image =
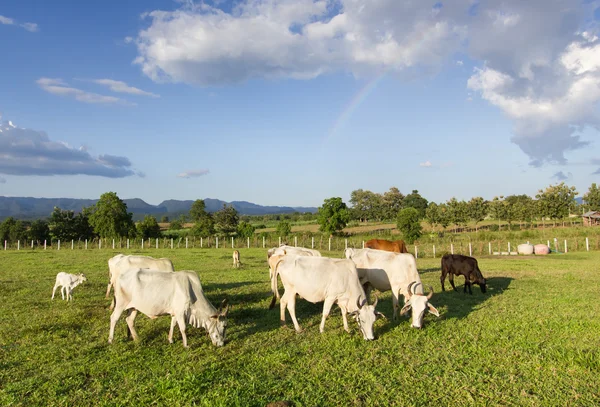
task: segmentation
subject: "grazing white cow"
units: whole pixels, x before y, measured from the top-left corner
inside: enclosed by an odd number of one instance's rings
[[[130,331],[134,340],[139,339],[134,327],[134,320],[138,311],[153,319],[163,315],[171,315],[172,319],[168,339],[169,343],[173,343],[173,332],[175,324],[178,324],[182,337],[184,347],[188,347],[185,331],[187,320],[192,325],[198,328],[203,327],[208,333],[214,346],[224,346],[228,307],[225,299],[218,310],[208,301],[204,295],[198,275],[193,271],[182,271],[170,273],[154,270],[133,269],[121,274],[116,281],[115,288],[116,305],[110,319],[109,344],[113,341],[115,325],[123,311],[132,309],[126,319]]]
[[[167,258],[160,258],[158,259],[147,256],[135,255],[127,255],[119,254],[108,260],[109,272],[109,281],[106,293],[106,298],[109,297],[111,287],[114,286],[116,280],[123,272],[133,269],[150,269],[167,272],[173,272],[174,268],[172,262]],[[114,307],[114,301],[111,305],[111,309]]]
[[[63,272],[59,272],[56,276],[56,281],[53,289],[52,296],[52,301],[54,298],[56,289],[61,286],[61,291],[62,299],[65,300],[65,293],[66,291],[67,301],[73,300],[72,291],[75,287],[84,282],[88,280],[87,279],[84,274],[80,274],[76,275]]]
[[[267,252],[268,260],[273,256],[276,255],[282,256],[286,255],[290,255],[307,256],[321,257],[321,253],[317,250],[300,247],[291,246],[285,245],[281,245],[281,246],[269,249]],[[269,269],[270,279],[272,278],[273,270],[269,261]],[[279,298],[279,296],[276,297]]]
[[[287,307],[297,332],[301,332],[295,313],[296,294],[310,302],[315,303],[324,301],[322,320],[320,326],[320,333],[324,331],[325,321],[333,304],[337,302],[342,314],[344,330],[349,331],[346,313],[354,315],[365,340],[374,340],[373,325],[378,316],[383,318],[383,314],[375,311],[376,300],[373,305],[368,305],[365,293],[359,281],[354,263],[349,260],[307,256],[275,255],[270,258],[273,262],[272,286],[274,297],[277,290],[277,275],[281,276],[285,291],[280,300],[280,322],[285,325],[285,311]]]
[[[366,291],[368,295],[372,287],[382,292],[391,290],[393,299],[393,320],[397,319],[399,304],[399,294],[404,295],[405,304],[400,313],[405,314],[412,306],[412,326],[418,328],[422,326],[423,313],[427,310],[439,317],[438,311],[428,301],[433,293],[433,288],[428,296],[424,296],[420,276],[417,269],[415,258],[411,254],[403,253],[396,253],[372,249],[355,249],[349,248],[345,250],[346,258],[351,259],[356,265],[361,284],[367,285]],[[414,282],[419,284],[414,284],[414,292],[410,292],[409,285]]]
[[[240,254],[238,250],[234,250],[233,255],[233,267],[235,268],[239,268],[241,264],[240,261]]]

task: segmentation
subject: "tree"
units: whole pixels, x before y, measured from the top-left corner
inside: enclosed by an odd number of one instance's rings
[[[489,204],[489,210],[490,214],[494,219],[498,221],[498,225],[500,228],[500,221],[506,218],[506,206],[502,196],[495,196]]]
[[[451,222],[451,218],[449,212],[448,206],[444,203],[443,203],[439,205],[439,222],[442,227],[444,230],[448,227]]]
[[[222,209],[214,213],[214,223],[216,231],[220,234],[224,236],[229,236],[236,232],[239,220],[238,214],[233,206],[224,204]]]
[[[164,214],[161,218],[161,221],[159,222],[164,223],[168,223],[169,221],[169,217],[165,215]]]
[[[359,221],[366,221],[370,220],[381,219],[382,215],[382,196],[373,192],[360,189],[358,190],[352,191],[350,201],[353,207],[353,212]]]
[[[428,201],[419,194],[418,190],[414,190],[409,194],[405,196],[403,204],[406,209],[411,207],[417,209],[420,219],[423,219],[425,216],[425,212],[428,205]]]
[[[276,233],[280,236],[284,237],[288,236],[291,232],[291,224],[287,221],[284,220],[279,222],[276,227]]]
[[[8,241],[15,242],[19,240],[25,240],[26,236],[26,231],[22,221],[16,220],[12,217],[7,217],[0,225],[0,242]]]
[[[177,220],[171,221],[169,226],[169,230],[178,230],[183,229],[183,224],[179,219],[175,219]]]
[[[391,187],[388,192],[384,192],[382,200],[382,211],[383,219],[391,220],[396,218],[399,212],[403,208],[404,200],[404,196],[397,187]]]
[[[92,226],[96,234],[102,238],[112,238],[132,236],[136,233],[135,225],[132,219],[132,213],[127,212],[127,206],[125,202],[119,198],[115,192],[108,192],[101,195],[100,199],[92,208],[92,212],[89,218],[89,222]]]
[[[190,218],[193,222],[197,222],[201,220],[208,215],[205,204],[204,200],[198,199],[193,202],[189,212]]]
[[[574,199],[577,194],[576,188],[567,186],[563,181],[560,184],[548,186],[544,191],[540,190],[536,196],[539,202],[541,214],[554,220],[562,219],[568,216],[570,208]]]
[[[435,225],[441,224],[441,216],[442,216],[440,208],[435,202],[430,202],[426,210],[425,215],[425,220],[432,226],[432,230],[435,229]]]
[[[459,201],[454,197],[449,201],[447,203],[449,221],[457,227],[461,225],[465,225],[468,220],[468,207],[466,201]],[[456,233],[456,227],[455,230]]]
[[[349,210],[340,197],[333,197],[325,200],[322,206],[318,208],[318,222],[320,226],[319,230],[328,234],[337,234],[343,230],[350,218]]]
[[[74,211],[70,210],[63,210],[58,207],[55,207],[50,217],[48,225],[51,237],[58,240],[65,241],[84,239],[88,239],[94,237],[94,232],[89,220],[90,208],[84,208],[83,211],[75,215]]]
[[[245,221],[243,221],[238,224],[237,230],[237,234],[239,237],[250,238],[248,237],[253,237],[255,232],[255,227],[251,224]]]
[[[153,238],[157,238],[161,236],[161,231],[157,221],[155,217],[151,215],[146,215],[143,220],[144,221],[139,222],[136,226],[138,232],[138,236],[144,239]]]
[[[410,207],[409,208],[405,208],[400,211],[397,218],[397,225],[398,229],[402,232],[403,237],[407,242],[411,244],[421,236],[422,232],[420,221],[421,218],[418,210],[414,208]]]
[[[592,183],[587,193],[583,197],[583,201],[585,202],[586,210],[589,211],[600,211],[600,188],[597,187],[596,183]]]
[[[203,217],[195,223],[191,230],[192,235],[202,237],[207,237],[215,234],[215,222],[211,214],[206,214],[208,215]]]
[[[50,231],[49,226],[47,221],[41,220],[34,220],[31,224],[29,229],[27,235],[28,240],[38,241],[39,242],[50,239]]]
[[[467,204],[467,212],[469,219],[475,223],[476,233],[477,231],[477,224],[485,219],[488,213],[489,207],[489,203],[481,197],[473,197]]]
[[[505,220],[511,225],[513,221],[524,222],[530,222],[533,215],[532,210],[532,199],[527,195],[513,195],[505,197]]]

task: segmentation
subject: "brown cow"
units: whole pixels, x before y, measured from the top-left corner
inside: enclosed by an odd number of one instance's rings
[[[408,253],[405,243],[403,240],[390,241],[381,239],[371,239],[365,243],[365,248],[368,248],[392,252],[401,253]]]

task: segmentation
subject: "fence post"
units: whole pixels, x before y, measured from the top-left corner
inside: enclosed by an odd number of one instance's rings
[[[47,246],[47,242],[48,241],[44,240],[44,250],[46,250]],[[5,251],[6,249],[6,240],[5,242]]]
[[[435,259],[436,255],[435,244],[434,246],[433,244],[433,256]]]
[[[362,243],[362,247],[364,250],[365,246],[365,242],[363,239]]]
[[[17,250],[20,250],[20,240],[18,240]]]
[[[312,238],[311,245],[311,249],[314,249],[314,235]]]
[[[188,237],[186,237],[186,249],[188,249]]]
[[[567,240],[565,238],[564,243],[565,254],[566,253],[568,252],[567,244]]]
[[[493,254],[492,253],[491,242],[488,243],[489,255]]]
[[[144,238],[142,238],[141,241],[141,249],[144,249]]]
[[[470,241],[469,244],[469,256],[472,256],[472,245]]]
[[[279,246],[281,246],[281,238],[279,235]]]
[[[550,242],[551,241],[547,240],[547,244],[548,248],[552,247],[550,246]]]
[[[451,243],[451,254],[454,254],[453,243]]]
[[[329,251],[331,251],[331,236],[329,239]]]
[[[60,250],[60,238],[57,243],[57,250]]]
[[[201,248],[203,247],[203,240],[202,236],[200,240]]]
[[[263,250],[265,247],[265,236],[263,236]]]
[[[101,246],[102,240],[100,237],[98,244],[98,248],[101,249]]]
[[[216,247],[218,250],[218,241],[219,243],[218,237],[216,237]]]
[[[32,240],[31,247],[33,250],[34,246],[34,240]]]
[[[171,246],[170,244],[172,250],[173,248],[173,238],[171,238]]]
[[[349,248],[348,247],[348,239],[345,239],[345,249]]]
[[[418,249],[416,245],[415,246],[415,258],[418,259]]]
[[[586,250],[589,251],[589,241],[587,236],[586,239]]]
[[[297,236],[294,236],[294,246],[297,247]]]
[[[250,248],[250,237],[247,237],[247,248]]]
[[[159,243],[158,242],[158,238],[156,238],[156,249],[158,249]]]
[[[85,247],[86,251],[88,247],[88,241],[89,240],[85,239]]]
[[[73,250],[74,248],[74,240],[72,239],[71,249]],[[33,245],[32,246],[33,248]]]

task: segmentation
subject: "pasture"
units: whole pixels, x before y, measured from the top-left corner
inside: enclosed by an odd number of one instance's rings
[[[123,252],[171,258],[176,270],[191,269],[199,273],[206,295],[216,307],[225,296],[231,304],[226,346],[214,348],[204,331],[187,326],[189,349],[184,349],[177,329],[172,344],[167,343],[170,317],[151,320],[140,314],[136,321],[139,343],[128,340],[124,318],[118,322],[113,345],[107,345],[110,300],[104,298],[108,276],[107,260],[119,250],[10,251],[0,252],[0,405],[153,405],[260,406],[285,399],[297,406],[433,406],[459,405],[488,406],[591,406],[600,404],[599,252],[531,257],[479,257],[480,268],[489,282],[486,295],[475,285],[472,296],[462,293],[463,277],[456,278],[458,292],[440,292],[440,258],[417,260],[423,282],[436,290],[431,302],[440,312],[440,318],[428,314],[422,330],[411,329],[407,316],[391,322],[392,301],[390,292],[380,294],[378,307],[389,319],[375,322],[376,341],[364,342],[355,322],[350,320],[351,334],[344,332],[338,306],[334,306],[325,326],[325,334],[318,334],[322,305],[298,300],[296,313],[305,332],[297,335],[286,312],[288,327],[279,327],[279,308],[269,311],[270,294],[265,249],[240,249],[242,268],[233,269],[231,249],[152,250]],[[58,271],[86,274],[88,281],[73,291],[74,301],[50,300],[54,280]],[[322,253],[332,257],[342,257],[341,251]]]

